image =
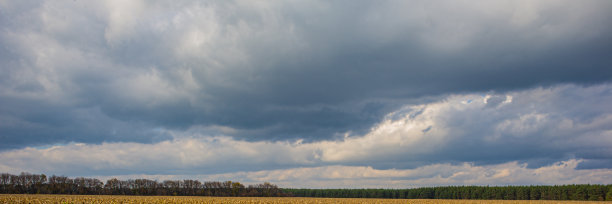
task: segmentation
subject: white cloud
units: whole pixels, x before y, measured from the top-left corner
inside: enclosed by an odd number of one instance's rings
[[[428,165],[412,169],[376,169],[370,166],[346,166],[338,165],[315,167],[307,167],[258,171],[246,171],[233,173],[215,174],[180,175],[149,175],[145,174],[123,175],[117,175],[98,177],[104,180],[112,178],[128,179],[133,178],[147,178],[161,181],[175,179],[198,179],[204,181],[224,181],[228,180],[237,181],[249,184],[271,182],[281,187],[298,188],[406,188],[436,186],[459,185],[549,185],[583,183],[595,184],[600,183],[605,184],[612,181],[612,170],[608,169],[588,170],[575,169],[581,161],[572,159],[533,169],[527,168],[525,164],[514,162],[492,165],[479,166],[468,163],[453,165],[444,163]]]
[[[105,30],[104,35],[106,40],[108,44],[112,46],[116,44],[121,43],[125,38],[134,37],[136,28],[137,30],[139,21],[142,21],[141,15],[146,8],[146,6],[143,1],[138,0],[134,1],[115,1],[111,0],[105,2],[107,7],[108,15],[108,25]]]

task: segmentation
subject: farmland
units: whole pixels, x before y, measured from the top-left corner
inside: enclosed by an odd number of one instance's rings
[[[127,196],[105,195],[60,195],[32,194],[0,194],[0,203],[421,203],[425,204],[430,203],[444,203],[457,204],[480,203],[567,203],[612,203],[612,202],[582,201],[525,201],[489,200],[446,200],[440,199],[436,200],[420,199],[369,199],[347,198],[324,198],[280,197],[209,197],[187,196]]]

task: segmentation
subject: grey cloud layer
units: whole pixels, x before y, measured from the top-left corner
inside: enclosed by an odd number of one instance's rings
[[[259,171],[272,171],[280,169],[305,168],[340,165],[355,166],[370,166],[376,169],[410,169],[443,163],[460,165],[466,162],[475,167],[512,162],[524,169],[542,168],[560,162],[574,160],[570,171],[579,170],[585,179],[592,169],[609,169],[612,162],[612,108],[607,103],[612,100],[612,84],[585,87],[564,85],[551,88],[539,88],[502,94],[466,94],[449,96],[439,101],[417,105],[409,105],[390,113],[363,135],[346,134],[341,140],[325,140],[307,143],[300,141],[246,141],[224,136],[201,135],[207,127],[194,127],[186,131],[165,131],[175,139],[151,144],[131,143],[104,143],[99,145],[79,143],[38,148],[27,148],[0,152],[0,171],[16,172],[21,171],[40,172],[75,175],[107,175],[148,174],[175,175],[216,174]],[[611,177],[607,170],[603,177],[595,176],[592,178],[602,182]],[[479,179],[470,177],[474,183]],[[516,183],[528,181],[518,179]],[[520,170],[524,173],[533,170]]]
[[[345,133],[364,134],[387,114],[405,104],[427,101],[421,97],[492,90],[499,92],[563,83],[594,84],[610,81],[612,74],[612,53],[610,1],[593,1],[583,2],[563,1],[429,2],[425,1],[341,2],[310,1],[300,2],[189,2],[171,3],[140,1],[65,2],[12,1],[0,3],[0,57],[2,61],[0,81],[0,149],[13,149],[27,146],[75,141],[84,143],[119,142],[155,143],[172,138],[164,130],[182,131],[193,127],[204,127],[204,134],[223,134],[252,141],[298,139],[317,141],[340,137]],[[566,117],[592,117],[576,110]],[[435,126],[427,132],[437,131]]]

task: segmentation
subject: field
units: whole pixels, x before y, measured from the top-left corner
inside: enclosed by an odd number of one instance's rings
[[[262,197],[205,197],[183,196],[120,196],[98,195],[42,195],[38,194],[34,195],[14,194],[0,194],[0,203],[93,203],[243,203],[247,204],[254,203],[289,203],[293,204],[298,203],[418,203],[426,204],[431,203],[447,203],[451,204],[488,203],[540,203],[544,204],[549,203],[612,203],[612,202],[606,202],[568,201],[512,201],[490,200],[434,200],[412,199],[362,199],[340,198],[292,198]]]

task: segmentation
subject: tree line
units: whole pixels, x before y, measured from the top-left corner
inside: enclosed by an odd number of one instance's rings
[[[215,181],[201,182],[197,180],[166,180],[161,182],[147,179],[137,179],[121,180],[114,178],[103,182],[98,179],[81,177],[73,178],[55,175],[48,177],[44,174],[24,173],[17,175],[5,173],[0,174],[0,193],[7,194],[67,194],[90,195],[158,195],[181,196],[248,196],[257,197],[266,196],[326,197],[341,198],[383,198],[406,199],[476,199],[499,200],[577,200],[612,201],[612,185],[576,185],[542,186],[464,186],[430,187],[407,189],[282,189],[268,182],[246,186],[238,182],[229,181],[221,182]]]
[[[579,200],[602,201],[612,201],[612,185],[587,185],[533,186],[498,186],[494,187],[482,186],[459,186],[437,187],[429,187],[410,189],[283,189],[284,192],[292,196],[305,197],[322,197],[345,198],[384,198],[407,199],[473,199],[496,200]]]
[[[287,196],[283,191],[276,186],[267,182],[261,184],[249,185],[246,187],[242,183],[229,181],[221,182],[214,181],[208,182],[201,182],[197,180],[166,180],[162,182],[146,179],[138,179],[120,180],[115,178],[107,180],[105,184],[100,179],[79,177],[73,179],[68,177],[55,175],[48,177],[44,174],[33,174],[24,172],[18,175],[14,175],[6,173],[0,174],[0,193],[7,194],[66,194],[89,195],[160,195],[183,196],[250,196],[254,197]]]

